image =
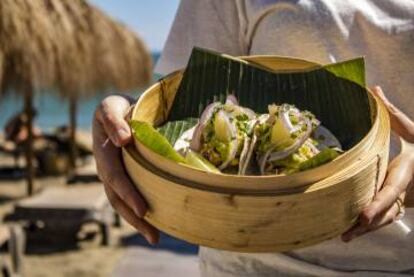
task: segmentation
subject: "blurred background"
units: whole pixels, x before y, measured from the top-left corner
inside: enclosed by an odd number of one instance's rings
[[[140,36],[148,48],[155,64],[160,55],[164,43],[167,37],[169,29],[174,18],[179,1],[177,0],[158,0],[150,1],[144,4],[139,1],[126,0],[121,3],[116,1],[106,0],[91,0],[89,2],[99,8],[112,17],[126,25]],[[37,109],[43,111],[37,115],[36,123],[43,129],[52,129],[68,122],[68,103],[59,98],[56,93],[44,91],[46,92],[35,96],[34,105]],[[91,122],[91,116],[96,106],[105,96],[105,94],[99,94],[79,103],[78,124],[81,129],[89,129]],[[0,120],[0,127],[3,131],[6,122],[8,118],[23,108],[23,100],[17,95],[8,93],[7,97],[1,99],[0,106],[1,115]],[[137,96],[138,91],[132,91],[131,94]]]
[[[0,4],[0,245],[0,276],[171,276],[171,272],[184,276],[198,276],[197,256],[198,248],[162,234],[160,245],[151,247],[113,211],[108,202],[98,179],[92,154],[91,123],[95,108],[105,96],[114,92],[123,92],[137,98],[146,87],[161,76],[153,76],[152,69],[159,57],[180,0],[125,1],[97,0],[84,1],[2,0]],[[33,132],[29,132],[27,126],[33,126]]]

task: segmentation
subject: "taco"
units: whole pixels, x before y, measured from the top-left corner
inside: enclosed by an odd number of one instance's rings
[[[225,103],[215,102],[207,106],[202,113],[198,123],[194,128],[187,131],[177,141],[174,146],[177,151],[185,152],[186,147],[198,153],[222,171],[233,173],[244,174],[246,168],[245,164],[251,157],[253,150],[251,143],[253,135],[253,130],[257,120],[256,113],[247,108],[239,106],[237,99],[233,95],[229,95]]]
[[[339,142],[328,129],[324,128],[312,113],[308,111],[301,111],[293,105],[286,104],[278,105],[273,104],[268,106],[269,113],[259,116],[259,122],[254,129],[255,145],[253,146],[255,150],[257,161],[261,175],[278,174],[288,174],[312,168],[333,160],[342,150]]]

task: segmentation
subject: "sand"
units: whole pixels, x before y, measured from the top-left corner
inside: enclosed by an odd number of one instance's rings
[[[107,247],[103,247],[99,245],[100,239],[99,235],[88,241],[81,242],[76,245],[57,247],[63,249],[57,250],[52,246],[38,246],[30,247],[29,253],[25,255],[24,262],[24,269],[25,276],[34,276],[38,277],[59,276],[110,276],[116,265],[119,259],[126,250],[126,248],[121,246],[119,240],[122,237],[137,234],[128,224],[123,223],[121,228],[113,228],[113,237],[114,245]],[[0,218],[13,209],[13,203],[25,197],[25,190],[26,188],[24,180],[0,180]],[[39,178],[36,183],[36,190],[52,186],[66,186],[64,177]],[[0,168],[11,164],[12,160],[0,155]],[[86,231],[91,231],[95,226],[86,226]]]
[[[149,246],[137,233],[132,227],[122,221],[121,227],[111,227],[111,246],[106,247],[100,246],[101,238],[100,233],[86,240],[81,241],[74,245],[59,245],[29,244],[24,259],[24,276],[29,277],[77,277],[112,276],[119,277],[132,276],[159,277],[170,276],[171,272],[186,276],[198,276],[198,268],[197,247],[164,235],[160,244],[154,248]],[[13,180],[0,178],[0,219],[13,210],[13,204],[26,197],[26,185],[23,179]],[[36,192],[49,187],[67,186],[65,177],[49,177],[47,178],[37,178],[35,185]],[[10,166],[14,163],[11,158],[0,155],[0,169]],[[81,234],[97,233],[98,229],[96,225],[90,224],[82,229]],[[90,164],[77,172],[81,174],[87,174],[94,170],[94,165]],[[70,187],[87,185],[88,184],[76,183]],[[4,254],[0,254],[3,258],[8,259]]]

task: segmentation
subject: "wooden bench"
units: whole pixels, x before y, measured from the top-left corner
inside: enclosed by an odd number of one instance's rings
[[[20,201],[15,205],[13,213],[6,216],[5,220],[10,221],[18,221],[25,227],[28,239],[29,240],[33,239],[51,241],[67,241],[76,242],[78,233],[83,225],[87,223],[95,223],[99,225],[102,236],[102,245],[110,245],[110,225],[114,223],[116,216],[108,201],[104,192],[102,184],[97,184],[79,185],[75,186],[52,188],[48,188],[36,195]]]

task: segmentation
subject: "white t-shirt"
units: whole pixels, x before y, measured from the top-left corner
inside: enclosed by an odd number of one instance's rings
[[[212,49],[234,55],[248,55],[271,54],[297,57],[322,63],[330,63],[333,59],[344,60],[362,56],[366,57],[367,81],[369,85],[381,85],[392,102],[414,119],[414,0],[232,0],[182,0],[159,62],[154,70],[158,73],[166,74],[185,66],[194,45]],[[347,274],[353,271],[362,272],[368,276],[389,276],[390,272],[407,272],[414,275],[414,233],[406,237],[396,226],[392,225],[347,244],[334,240],[301,250],[282,254],[243,254],[204,248],[200,248],[201,271],[203,276],[330,276],[338,274]],[[414,227],[414,213],[410,210],[404,221]]]

